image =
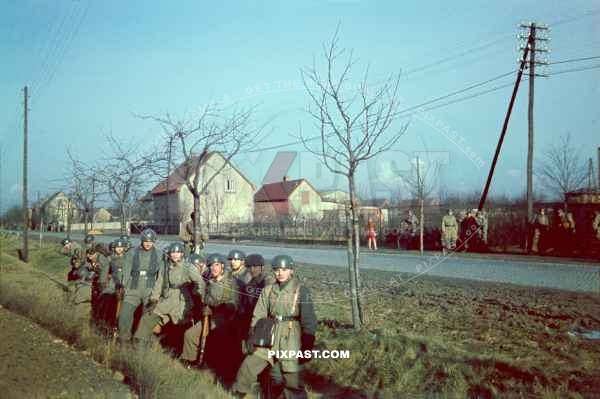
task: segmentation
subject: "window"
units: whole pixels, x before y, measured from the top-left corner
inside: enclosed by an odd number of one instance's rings
[[[230,178],[225,178],[225,192],[232,193],[236,192],[236,187],[235,180]]]
[[[310,202],[310,193],[307,191],[302,191],[302,204],[304,205],[308,205]]]

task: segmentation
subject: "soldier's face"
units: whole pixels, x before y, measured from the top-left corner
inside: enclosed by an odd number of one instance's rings
[[[212,277],[218,277],[223,274],[224,267],[223,263],[215,262],[216,263],[212,263],[210,267]]]
[[[124,248],[122,247],[115,247],[115,251],[116,255],[120,256],[124,254]]]
[[[274,270],[274,271],[276,279],[280,284],[289,280],[293,274],[293,269],[287,268],[278,268]]]
[[[178,263],[183,259],[183,253],[181,252],[172,252],[170,255],[170,256],[173,261],[173,262]]]
[[[147,251],[151,249],[153,246],[153,242],[149,241],[143,241],[142,244],[142,248]]]
[[[230,263],[232,270],[236,271],[240,269],[242,265],[242,261],[238,259],[232,259],[231,258]]]
[[[251,276],[254,278],[258,277],[263,271],[263,266],[252,266],[249,268]]]

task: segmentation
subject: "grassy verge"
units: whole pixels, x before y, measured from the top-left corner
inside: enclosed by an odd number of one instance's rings
[[[139,351],[123,348],[116,349],[109,347],[106,340],[95,333],[89,325],[89,306],[85,305],[74,306],[66,302],[65,293],[59,286],[37,272],[34,267],[23,263],[10,254],[18,243],[5,240],[1,243],[3,251],[0,255],[0,303],[8,309],[30,318],[79,349],[88,351],[95,360],[123,373],[127,381],[142,398],[162,398],[166,397],[189,398],[227,398],[231,396],[214,383],[213,377],[207,374],[185,370],[172,359],[158,349]],[[30,263],[51,274],[64,277],[66,272],[65,259],[56,253],[55,247],[40,250],[32,249]]]

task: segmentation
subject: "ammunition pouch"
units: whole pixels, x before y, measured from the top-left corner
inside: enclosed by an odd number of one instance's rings
[[[275,328],[277,320],[273,318],[263,318],[258,320],[253,329],[249,337],[248,342],[250,346],[258,347],[271,348],[274,343],[274,338]]]

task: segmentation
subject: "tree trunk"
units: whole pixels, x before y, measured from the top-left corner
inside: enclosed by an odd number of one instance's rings
[[[123,235],[126,233],[126,218],[127,220],[125,209],[125,204],[123,203],[121,203],[121,223],[120,234]]]
[[[355,329],[358,330],[361,328],[360,313],[357,296],[358,296],[356,280],[356,276],[353,269],[353,256],[354,252],[352,246],[353,246],[352,219],[350,207],[352,205],[346,204],[345,209],[346,232],[347,250],[348,269],[349,277],[351,306],[352,310],[352,322]]]
[[[356,197],[354,175],[351,173],[348,177],[349,182],[350,200],[351,233],[349,234],[351,238],[350,247],[351,251],[349,254],[352,258],[350,262],[350,271],[352,274],[351,282],[354,286],[351,285],[353,316],[353,320],[355,319],[354,314],[356,308],[357,315],[356,316],[358,323],[354,322],[354,329],[361,329],[365,321],[365,317],[362,300],[360,296],[361,283],[359,270],[360,250],[360,233],[358,213],[358,208],[356,202]]]
[[[193,192],[194,202],[194,210],[193,233],[193,243],[195,248],[199,247],[200,242],[201,230],[200,198],[200,194],[196,192]]]
[[[422,197],[419,201],[420,212],[419,221],[419,227],[420,233],[419,231],[420,241],[420,254],[422,255],[424,251],[424,201]]]

